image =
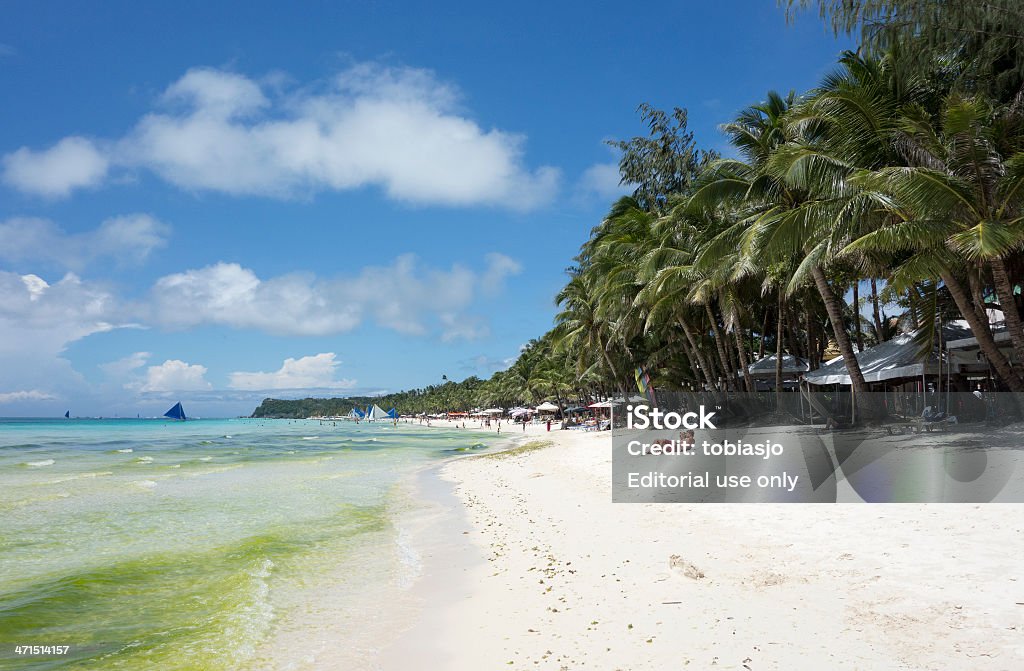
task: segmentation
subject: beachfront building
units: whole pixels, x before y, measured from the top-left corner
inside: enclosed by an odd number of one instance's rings
[[[977,338],[972,335],[949,340],[946,344],[946,348],[952,368],[961,376],[961,382],[971,390],[982,388],[990,390],[997,388],[997,382],[990,363],[981,351]],[[1007,359],[1013,361],[1012,345],[1009,332],[1003,325],[993,327],[993,337],[999,349]]]
[[[777,356],[772,354],[750,364],[748,370],[755,383],[755,391],[771,391],[775,389],[776,381]],[[782,384],[784,390],[795,390],[799,384],[799,380],[809,369],[809,364],[806,359],[788,354],[782,354]]]
[[[903,334],[857,353],[856,358],[871,392],[881,394],[888,414],[919,417],[928,407],[966,419],[979,419],[984,410],[971,395],[1001,389],[988,361],[980,351],[977,339],[963,323],[953,322],[941,328],[941,336],[925,354],[915,332]],[[804,390],[807,395],[812,393],[827,394],[835,407],[847,402],[842,400],[851,389],[851,378],[841,357],[837,357],[818,369],[804,374]],[[995,339],[1004,355],[1010,358],[1012,347],[1007,329],[1000,325],[992,327]]]

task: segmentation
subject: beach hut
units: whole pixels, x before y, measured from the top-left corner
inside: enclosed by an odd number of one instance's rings
[[[951,365],[950,357],[937,347],[923,353],[915,332],[900,335],[855,354],[865,380],[873,391],[885,394],[885,403],[888,410],[898,415],[919,416],[928,405],[949,405],[948,393],[955,382],[951,378],[957,371]],[[840,395],[852,391],[852,380],[841,357],[836,357],[817,370],[806,373],[807,392],[824,391],[832,385],[836,392],[836,404],[849,403],[838,400]],[[940,330],[943,344],[965,339],[971,332],[955,324],[948,324]],[[945,398],[934,396],[944,388],[946,392]],[[813,401],[812,395],[807,393],[807,401]],[[819,408],[813,408],[818,414],[823,414]]]
[[[754,380],[757,391],[766,391],[774,389],[776,374],[776,355],[772,354],[752,363],[748,367],[748,372]],[[782,365],[783,387],[795,386],[801,375],[809,371],[809,365],[806,359],[787,354],[782,356]],[[738,377],[743,376],[739,372]]]
[[[890,340],[882,342],[855,355],[865,380],[869,384],[891,383],[902,380],[918,380],[930,376],[937,376],[944,371],[945,362],[941,361],[936,347],[923,356],[915,339],[917,332],[898,335]],[[851,378],[841,356],[829,361],[819,369],[806,373],[803,378],[807,383],[817,386],[834,385],[851,386]],[[952,323],[942,328],[942,340],[950,345],[958,339],[964,340],[971,333]]]
[[[945,345],[955,372],[959,373],[970,379],[988,378],[991,374],[990,364],[982,352],[977,338],[969,331],[960,337],[947,339]],[[1008,359],[1012,357],[1012,345],[1009,331],[1002,325],[992,327],[993,338],[998,348]]]

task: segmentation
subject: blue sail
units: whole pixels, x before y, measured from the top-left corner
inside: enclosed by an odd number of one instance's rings
[[[70,418],[70,411],[66,411],[65,415],[63,416],[66,418]]]
[[[169,418],[183,421],[187,419],[181,404],[182,403],[178,402],[170,409],[163,415]]]
[[[387,412],[387,416],[394,419],[397,419],[399,415],[398,414],[397,409],[394,407]]]

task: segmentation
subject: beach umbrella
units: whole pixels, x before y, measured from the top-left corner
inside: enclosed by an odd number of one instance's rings
[[[558,406],[555,405],[549,402],[544,402],[536,407],[537,412],[553,412],[558,410]]]
[[[502,414],[504,411],[501,409],[496,408],[492,408],[483,411],[484,414]]]
[[[510,416],[514,418],[529,414],[532,412],[525,408],[519,408],[511,411]]]
[[[614,404],[608,401],[604,401],[602,402],[597,402],[592,404],[587,407],[589,408],[611,408]]]

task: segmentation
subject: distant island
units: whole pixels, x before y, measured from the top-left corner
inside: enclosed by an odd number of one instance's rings
[[[472,409],[480,404],[484,381],[477,377],[470,377],[460,382],[449,381],[443,384],[383,395],[326,398],[282,399],[265,398],[252,414],[251,418],[281,418],[288,419],[321,416],[338,416],[347,414],[354,407],[364,408],[375,403],[386,410],[395,407],[403,414],[413,414],[423,412],[455,411]]]

